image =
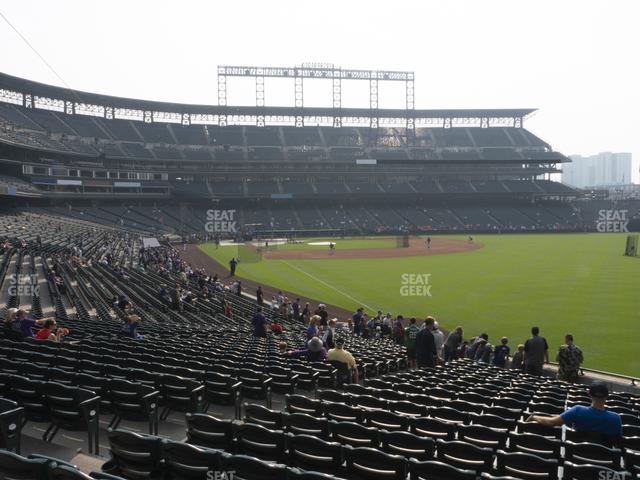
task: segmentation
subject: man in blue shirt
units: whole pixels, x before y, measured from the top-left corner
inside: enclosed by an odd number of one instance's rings
[[[601,381],[593,381],[589,389],[589,393],[592,399],[592,403],[590,407],[579,405],[573,407],[560,415],[548,417],[534,415],[529,417],[526,421],[534,421],[547,426],[557,426],[566,425],[572,428],[577,432],[585,435],[585,441],[602,439],[616,445],[618,439],[622,436],[622,425],[620,416],[616,413],[605,409],[606,400],[609,394],[607,385]]]

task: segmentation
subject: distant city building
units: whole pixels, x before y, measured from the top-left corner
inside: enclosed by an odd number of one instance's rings
[[[629,184],[632,182],[632,153],[621,153],[603,152],[595,155],[585,157],[580,155],[571,155],[571,163],[563,164],[562,182],[577,188],[604,186],[608,187]]]

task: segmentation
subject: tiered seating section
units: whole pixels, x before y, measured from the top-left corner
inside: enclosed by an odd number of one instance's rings
[[[40,213],[0,216],[0,288],[13,275],[27,274],[41,289],[2,297],[3,307],[29,308],[36,319],[56,315],[59,325],[71,329],[64,343],[15,338],[17,333],[3,328],[0,334],[0,449],[0,478],[89,479],[69,463],[22,451],[22,430],[42,435],[41,453],[64,450],[69,438],[57,432],[80,431],[84,451],[103,458],[101,471],[116,478],[209,478],[210,472],[232,470],[240,479],[366,479],[385,480],[511,477],[526,480],[543,477],[554,479],[592,478],[600,472],[616,475],[640,474],[640,395],[614,391],[606,405],[621,416],[624,436],[618,445],[565,428],[546,428],[526,421],[529,415],[555,415],[574,405],[590,404],[586,387],[459,359],[433,369],[407,370],[406,349],[388,340],[355,337],[341,326],[338,334],[346,338],[345,348],[354,355],[362,384],[354,384],[333,364],[295,359],[279,354],[280,341],[292,347],[301,345],[306,333],[305,325],[269,310],[268,316],[284,325],[283,334],[253,338],[250,319],[256,307],[253,299],[225,291],[224,286],[182,262],[177,251],[165,246],[155,251],[141,251],[139,233],[126,225],[115,231],[88,220]],[[178,284],[195,294],[198,303],[181,302],[179,308],[160,293],[160,286],[170,298]],[[139,336],[131,337],[122,331],[122,320],[133,312],[141,318]],[[396,212],[382,208],[377,222],[385,222]],[[222,301],[232,304],[232,317],[223,316]],[[105,208],[103,212],[122,217],[126,209]],[[135,211],[138,221],[151,212]],[[424,212],[423,216],[436,219],[436,212]],[[282,216],[275,209],[270,212],[274,219]]]
[[[0,129],[0,139],[29,147],[95,157],[102,151],[113,157],[152,158],[171,160],[228,160],[229,147],[239,148],[248,160],[267,161],[288,160],[305,160],[313,157],[337,160],[349,160],[357,158],[374,158],[380,160],[432,159],[451,160],[539,160],[560,161],[565,157],[553,151],[540,139],[524,129],[494,127],[490,128],[423,128],[416,131],[418,146],[408,145],[404,129],[380,129],[376,132],[361,128],[295,127],[274,127],[190,125],[186,126],[173,123],[150,123],[118,119],[111,120],[83,115],[68,115],[61,112],[37,109],[26,109],[15,105],[0,103],[0,123],[12,127]],[[140,143],[147,148],[117,148],[121,144]],[[193,155],[195,146],[200,146],[199,154]],[[226,150],[218,151],[215,146],[226,146]],[[209,151],[208,155],[201,154],[203,150]]]

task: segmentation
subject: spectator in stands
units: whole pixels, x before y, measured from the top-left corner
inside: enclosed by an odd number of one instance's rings
[[[583,361],[583,354],[580,348],[574,344],[573,337],[570,333],[565,336],[565,344],[560,346],[556,358],[559,365],[558,374],[558,379],[570,382],[577,382],[578,380],[580,366]]]
[[[23,309],[19,309],[16,313],[14,320],[12,320],[11,325],[12,330],[20,332],[23,338],[30,338],[34,336],[33,327],[44,324],[45,319],[35,320],[27,316],[27,311]]]
[[[131,303],[126,295],[120,295],[118,298],[117,303],[117,307],[124,311],[126,311],[131,307]]]
[[[285,355],[287,351],[287,343],[283,341],[282,341],[278,343],[279,353],[281,355]]]
[[[474,361],[481,363],[488,364],[490,363],[491,355],[493,352],[493,347],[487,340],[481,339],[480,343],[477,349],[474,357]]]
[[[436,347],[436,350],[438,359],[444,358],[442,352],[445,339],[444,334],[439,328],[439,325],[437,321],[434,321],[433,329],[432,334],[433,334]]]
[[[463,330],[461,326],[458,326],[448,335],[443,346],[444,361],[447,362],[451,361],[457,358],[458,348],[461,346],[463,338]]]
[[[343,348],[345,341],[343,337],[338,337],[335,342],[335,348],[328,350],[327,359],[330,362],[339,362],[346,365],[351,374],[351,380],[357,383],[359,380],[359,375],[355,359],[352,354]]]
[[[502,337],[501,344],[495,347],[494,351],[494,355],[493,359],[492,364],[499,367],[504,368],[506,364],[507,359],[509,358],[510,350],[508,343],[508,337]]]
[[[300,319],[300,298],[296,298],[295,302],[292,303],[292,311],[293,319],[297,321],[298,320]]]
[[[230,318],[232,318],[232,307],[230,302],[226,299],[225,299],[223,303],[224,313],[225,317]]]
[[[477,350],[480,346],[483,340],[486,342],[488,341],[488,334],[483,333],[476,337],[470,342],[469,347],[466,353],[466,357],[471,359],[475,359],[475,357]]]
[[[381,321],[380,322],[383,336],[387,337],[391,336],[392,330],[392,319],[391,315],[388,311],[387,314],[381,317]],[[379,315],[380,317],[381,313],[379,310]]]
[[[353,315],[352,317],[354,332],[355,335],[359,335],[363,333],[362,331],[363,329],[363,308],[361,307],[357,309],[357,310]]]
[[[160,287],[158,294],[161,301],[167,305],[171,304],[171,298],[166,288],[166,285],[162,284]]]
[[[523,368],[524,352],[524,344],[519,344],[516,351],[513,356],[512,359],[510,369],[522,370]]]
[[[5,328],[11,329],[12,327],[12,322],[16,319],[18,310],[17,308],[10,308],[6,310],[5,318],[5,322],[4,324]]]
[[[398,345],[405,345],[405,331],[403,319],[403,315],[397,315],[396,320],[393,326],[393,334],[394,342]]]
[[[121,330],[122,334],[126,336],[134,338],[138,338],[139,336],[137,332],[140,324],[140,316],[133,314],[128,316],[124,319],[124,323]]]
[[[305,323],[309,320],[311,315],[310,306],[308,302],[306,302],[304,307],[302,311],[300,319],[301,319],[303,323]]]
[[[409,366],[409,368],[416,368],[416,337],[420,330],[417,324],[416,317],[411,317],[409,326],[405,330],[405,345],[407,349],[407,355]]]
[[[613,445],[617,445],[622,435],[622,425],[621,418],[617,413],[606,410],[605,406],[609,393],[606,383],[596,380],[591,383],[589,390],[592,402],[591,406],[577,405],[559,415],[549,417],[532,415],[526,421],[534,421],[546,426],[552,427],[565,425],[584,435],[584,441],[604,442]]]
[[[325,361],[327,360],[327,352],[323,345],[321,340],[317,337],[314,337],[309,340],[307,344],[307,348],[300,350],[289,352],[287,355],[293,358],[304,358],[308,361],[312,362]]]
[[[282,334],[283,330],[283,326],[276,320],[274,320],[271,325],[271,331],[275,334]]]
[[[263,302],[264,296],[261,286],[258,286],[257,290],[256,291],[256,301],[259,306],[262,306]]]
[[[47,340],[56,342],[60,342],[63,337],[69,333],[68,329],[64,328],[58,328],[55,319],[48,319],[44,321],[43,326],[36,334],[35,337],[36,340]]]
[[[417,364],[419,368],[424,367],[429,367],[434,368],[436,363],[437,354],[434,337],[432,332],[434,323],[433,317],[429,316],[425,319],[423,327],[417,334],[415,338],[415,347]]]
[[[329,320],[327,329],[326,329],[322,338],[323,343],[326,349],[333,349],[335,346],[335,340],[334,342],[335,334],[335,329],[337,322],[337,318],[332,318],[334,319]]]
[[[326,309],[326,305],[321,303],[322,304],[319,304],[317,309],[314,313],[319,316],[320,316],[319,325],[323,327],[327,326],[328,320],[328,313]]]
[[[277,298],[274,296],[272,296],[272,299],[270,305],[272,310],[278,310],[279,308],[279,304]]]
[[[305,343],[309,342],[313,338],[319,336],[319,330],[317,326],[321,318],[321,317],[317,315],[313,315],[310,319],[306,334],[306,338]]]
[[[268,320],[263,313],[262,307],[258,307],[257,310],[252,319],[253,331],[253,335],[256,337],[266,337],[268,324]]]
[[[532,327],[531,331],[532,337],[527,340],[524,345],[524,360],[525,372],[534,375],[542,375],[543,371],[543,365],[549,362],[548,353],[548,345],[546,339],[543,337],[539,336],[539,327]]]

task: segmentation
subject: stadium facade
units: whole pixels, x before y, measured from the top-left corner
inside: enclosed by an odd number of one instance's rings
[[[544,231],[594,230],[600,205],[583,201],[581,192],[551,179],[569,159],[524,127],[524,121],[535,109],[414,110],[412,97],[407,109],[343,108],[337,103],[331,108],[281,107],[268,107],[258,100],[254,107],[191,105],[131,99],[74,91],[0,73],[0,172],[5,176],[3,190],[8,196],[28,198],[31,204],[92,218],[105,223],[126,222],[164,232],[203,234],[208,208],[236,208],[245,233],[327,232]],[[637,206],[631,205],[631,216],[637,215]]]

